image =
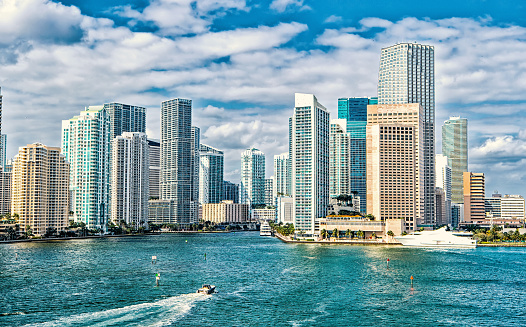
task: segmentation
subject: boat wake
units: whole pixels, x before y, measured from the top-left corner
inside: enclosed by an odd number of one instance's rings
[[[149,303],[142,303],[119,308],[64,317],[56,320],[37,324],[31,324],[31,326],[47,327],[56,326],[149,326],[170,326],[180,319],[185,315],[195,306],[197,302],[210,298],[210,296],[196,293],[192,293],[172,297]]]

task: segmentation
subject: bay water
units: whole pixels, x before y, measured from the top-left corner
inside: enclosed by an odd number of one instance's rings
[[[526,248],[426,249],[397,246],[361,246],[306,244],[286,244],[274,238],[261,237],[255,231],[211,234],[174,234],[65,241],[0,244],[0,326],[406,326],[526,326]],[[218,293],[211,295],[196,294],[196,290],[205,283],[216,285]],[[160,274],[160,285],[156,287],[156,274]],[[152,264],[152,256],[157,256],[157,261]],[[411,275],[414,283],[411,289]]]

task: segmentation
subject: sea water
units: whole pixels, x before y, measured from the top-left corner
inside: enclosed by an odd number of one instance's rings
[[[274,238],[261,237],[255,232],[214,234],[179,234],[34,243],[0,244],[0,326],[526,326],[526,248],[429,249],[407,248],[399,246],[359,246],[304,244],[285,244]],[[206,295],[195,293],[204,283],[216,285],[218,294]],[[156,274],[160,274],[160,285],[156,286]],[[152,256],[157,256],[156,262],[152,263]],[[412,289],[410,276],[414,276]]]

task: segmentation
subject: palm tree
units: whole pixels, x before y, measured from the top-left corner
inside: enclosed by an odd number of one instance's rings
[[[394,232],[390,230],[387,232],[388,237],[389,236],[394,237]]]
[[[347,238],[350,238],[351,234],[352,233],[350,229],[347,229],[346,233],[345,234]]]
[[[321,234],[322,239],[325,239],[325,237],[327,233],[326,229],[322,229]]]
[[[376,239],[377,237],[376,233],[373,232],[371,236],[372,238]]]
[[[25,235],[28,239],[31,236],[33,236],[32,230],[30,225],[26,225],[26,228]]]
[[[336,238],[339,238],[339,232],[337,228],[335,228],[332,233],[332,236]]]
[[[365,235],[363,231],[360,230],[356,233],[358,238],[362,238],[363,240],[364,235]]]

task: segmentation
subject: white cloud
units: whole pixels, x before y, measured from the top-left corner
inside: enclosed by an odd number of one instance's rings
[[[341,22],[343,20],[341,16],[333,15],[332,15],[327,18],[326,18],[324,22],[327,23],[332,23]]]
[[[277,12],[281,13],[287,10],[287,9],[298,8],[301,10],[308,10],[312,9],[308,6],[304,4],[304,0],[273,0],[271,4],[270,5],[270,9],[277,11]]]

